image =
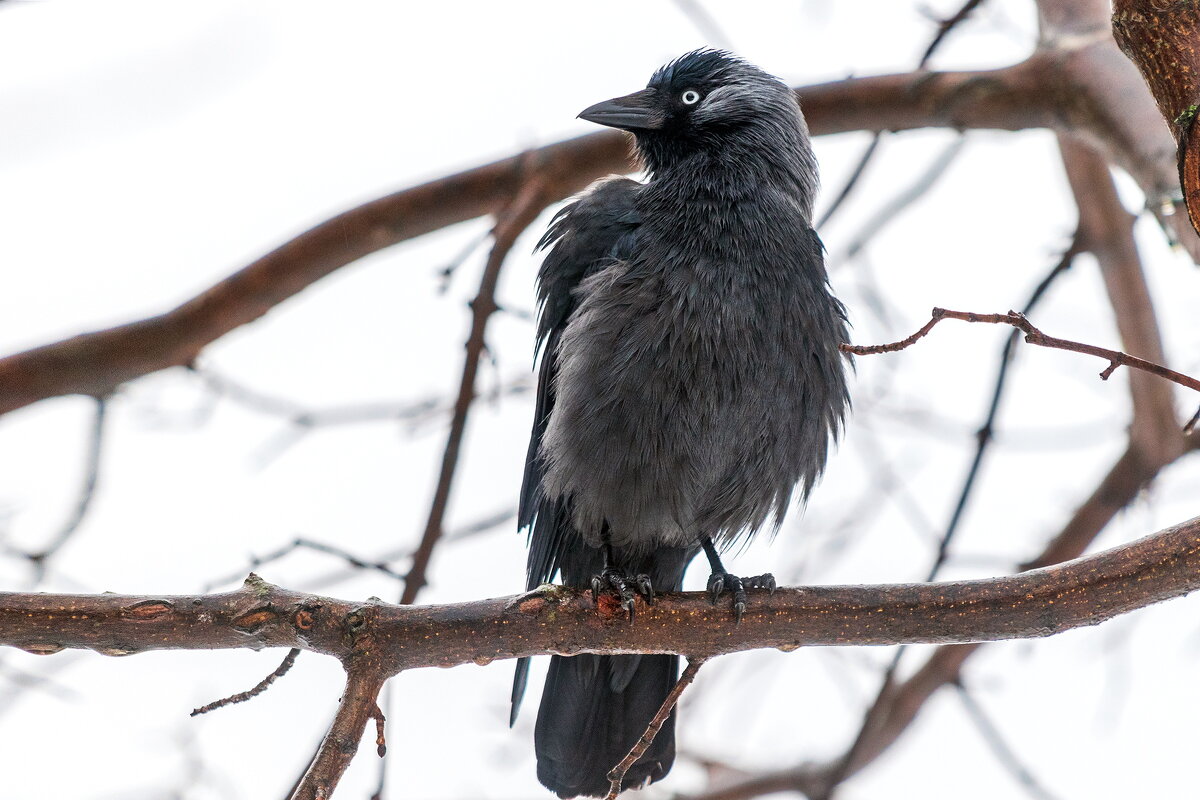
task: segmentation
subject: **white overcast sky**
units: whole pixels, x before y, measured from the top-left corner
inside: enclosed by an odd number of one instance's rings
[[[588,104],[641,87],[660,62],[713,41],[671,1],[499,2],[0,2],[0,353],[162,312],[330,215],[393,190],[592,129],[574,116]],[[411,428],[378,423],[318,431],[280,451],[284,422],[209,396],[196,378],[175,370],[131,384],[113,404],[96,507],[39,588],[50,591],[196,592],[300,534],[373,557],[413,544],[423,526],[446,428],[441,416]],[[241,652],[133,656],[0,654],[0,798],[280,798],[329,720],[340,689],[338,665],[307,654],[289,677],[252,704],[189,721],[190,708],[255,684],[283,654]],[[863,342],[899,338],[924,321],[932,305],[992,312],[1019,305],[1068,240],[1075,221],[1051,135],[977,132],[928,199],[899,215],[853,263],[844,254],[861,227],[944,152],[955,136],[939,130],[889,137],[859,196],[824,233],[837,286]],[[915,580],[927,570],[931,541],[947,518],[989,390],[1001,331],[944,329],[902,359],[860,360],[857,420],[805,515],[795,514],[773,546],[756,546],[736,559],[737,571],[822,583]],[[1200,640],[1195,601],[1183,601],[1049,641],[988,647],[967,676],[1017,749],[1058,797],[1182,797],[1193,791],[1194,720],[1200,711],[1193,675]],[[251,387],[310,407],[448,397],[455,389],[481,253],[468,259],[441,295],[437,271],[487,230],[478,220],[363,259],[206,350],[202,363]],[[997,575],[1036,552],[1121,449],[1128,410],[1124,376],[1100,383],[1097,363],[1070,354],[1022,352],[996,448],[947,575]],[[681,750],[755,768],[840,753],[887,650],[746,654],[707,666],[683,711]],[[510,664],[416,672],[396,679],[390,708],[391,798],[546,797],[532,776],[532,700],[514,732],[505,725]],[[758,2],[706,2],[736,51],[795,85],[912,68],[933,26],[914,4],[894,0]],[[78,484],[91,403],[66,397],[0,417],[0,532],[8,543],[35,548],[67,517]],[[952,694],[938,695],[912,734],[846,789],[846,798],[1009,798],[1021,791],[980,741]],[[528,394],[477,406],[447,526],[451,531],[513,507],[532,412]],[[523,540],[505,526],[441,548],[423,602],[512,594],[523,586]],[[1138,231],[1174,366],[1198,372],[1197,275],[1143,218]],[[944,48],[935,66],[970,69],[1012,63],[1031,50],[1037,29],[1030,2],[996,2]],[[1116,347],[1110,312],[1092,261],[1084,258],[1035,317],[1050,332]],[[1106,547],[1193,515],[1197,468],[1177,467],[1101,537]],[[338,563],[303,553],[261,568],[271,582],[352,598],[398,594],[389,578],[360,572],[329,581]],[[532,329],[527,319],[503,313],[488,334],[497,363],[482,370],[483,390],[529,376]],[[519,242],[498,290],[504,307],[532,309],[533,246],[544,219]],[[839,186],[866,140],[855,134],[818,140],[826,187]],[[337,797],[367,798],[377,776],[370,747],[363,748]],[[683,761],[656,797],[698,786],[698,769]],[[17,674],[52,674],[52,689],[20,695],[10,680]],[[0,589],[27,586],[21,565],[0,560]],[[890,474],[907,488],[881,502],[870,490]],[[880,319],[865,288],[878,282],[891,315]],[[1142,201],[1122,177],[1130,208]],[[870,522],[837,527],[860,511]],[[922,3],[943,14],[957,2]]]

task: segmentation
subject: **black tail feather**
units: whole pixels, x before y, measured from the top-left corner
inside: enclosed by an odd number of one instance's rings
[[[678,656],[666,655],[640,655],[610,656],[584,655],[569,657],[552,657],[536,725],[535,736],[539,781],[561,797],[604,796],[609,790],[608,772],[635,746],[678,678]],[[622,790],[658,780],[668,772],[674,760],[674,710],[644,755],[629,770],[622,784]]]

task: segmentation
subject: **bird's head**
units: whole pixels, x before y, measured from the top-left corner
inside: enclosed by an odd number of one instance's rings
[[[655,173],[698,151],[724,152],[745,150],[782,155],[808,149],[806,128],[793,92],[779,79],[727,52],[705,49],[688,53],[658,69],[645,89],[591,106],[578,115],[581,119],[632,132],[648,168]]]

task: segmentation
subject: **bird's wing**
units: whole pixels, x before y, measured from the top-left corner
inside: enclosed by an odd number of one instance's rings
[[[537,334],[538,346],[542,353],[532,434],[528,450],[518,516],[519,527],[530,527],[530,546],[527,588],[531,589],[552,579],[558,567],[566,514],[561,502],[546,501],[542,496],[543,462],[540,455],[541,442],[554,406],[554,378],[556,373],[559,340],[577,305],[575,290],[584,279],[617,260],[627,258],[634,250],[640,219],[634,203],[642,185],[627,178],[606,180],[557,213],[539,244],[539,248],[550,248],[540,268],[538,279],[539,316]]]
[[[624,178],[606,180],[556,213],[537,248],[550,248],[540,268],[538,278],[539,314],[536,343],[541,357],[533,427],[527,455],[518,514],[519,528],[530,528],[526,588],[530,590],[552,579],[558,570],[564,546],[568,546],[569,513],[564,500],[544,498],[542,491],[544,468],[539,448],[554,406],[554,379],[556,374],[559,340],[577,305],[575,290],[586,277],[633,252],[640,219],[634,204],[641,184]],[[515,721],[528,677],[529,658],[520,658],[517,662],[511,701],[510,725]]]

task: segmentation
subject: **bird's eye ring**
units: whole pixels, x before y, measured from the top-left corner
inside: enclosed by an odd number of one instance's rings
[[[690,89],[683,92],[680,97],[681,101],[686,105],[693,105],[699,102],[700,98],[700,94],[695,90]]]

